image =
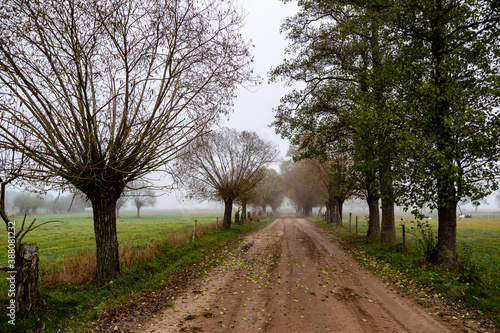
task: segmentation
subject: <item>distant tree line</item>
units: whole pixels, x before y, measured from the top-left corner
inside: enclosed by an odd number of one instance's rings
[[[58,214],[70,212],[80,212],[85,210],[85,208],[90,206],[82,194],[78,194],[74,195],[70,194],[66,194],[55,197],[52,195],[43,195],[27,192],[21,192],[13,195],[12,212],[16,212],[20,215],[25,214],[35,214],[41,210],[42,210],[48,213]]]

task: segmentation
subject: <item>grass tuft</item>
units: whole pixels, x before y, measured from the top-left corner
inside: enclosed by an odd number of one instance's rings
[[[173,216],[156,217],[151,223],[144,215],[140,222],[131,217],[121,225],[122,238],[127,239],[120,243],[120,260],[122,276],[112,281],[94,281],[95,271],[95,253],[93,249],[83,247],[76,251],[68,246],[71,241],[65,241],[61,234],[72,234],[71,230],[46,228],[46,238],[39,234],[39,239],[33,240],[54,248],[58,243],[63,255],[61,259],[47,254],[41,262],[40,273],[41,304],[35,311],[35,315],[29,318],[17,317],[15,329],[5,321],[0,321],[0,332],[91,332],[111,313],[122,313],[120,309],[129,307],[142,302],[138,300],[154,291],[165,290],[167,285],[173,291],[191,279],[202,275],[224,256],[225,248],[233,244],[247,232],[269,220],[264,220],[260,223],[249,223],[241,225],[232,225],[230,230],[220,230],[216,236],[214,219],[210,218],[199,219],[195,244],[192,243],[193,230],[191,217],[175,219],[167,222]],[[86,221],[79,217],[67,215],[74,220],[67,227],[75,227],[75,233],[85,234]],[[9,302],[4,289],[0,291],[0,307],[5,308]],[[147,224],[145,230],[140,228],[140,223]],[[91,239],[82,240],[92,245]]]
[[[359,222],[357,236],[353,227],[350,233],[346,227],[340,228],[318,219],[308,218],[340,237],[343,243],[360,262],[369,268],[376,270],[384,278],[417,294],[424,294],[443,295],[451,301],[479,314],[487,314],[497,326],[500,326],[500,245],[498,241],[500,234],[500,218],[487,217],[458,221],[457,234],[457,242],[459,266],[452,270],[429,264],[425,247],[423,249],[421,240],[408,233],[406,240],[406,251],[402,251],[401,240],[402,231],[398,229],[398,243],[390,245],[366,238],[367,222]],[[429,225],[437,231],[437,222],[434,221]]]

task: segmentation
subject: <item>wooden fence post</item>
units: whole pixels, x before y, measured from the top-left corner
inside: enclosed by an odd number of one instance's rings
[[[216,219],[216,234],[218,234],[218,216]]]
[[[406,250],[406,245],[405,238],[406,240],[405,233],[405,226],[403,223],[402,228],[402,249],[404,253]]]
[[[39,259],[38,254],[39,247],[33,243],[20,244],[20,249],[19,262],[16,262],[17,273],[15,276],[15,287],[16,291],[15,296],[15,313],[24,312],[28,312],[32,311],[39,301],[40,296],[38,288],[38,277],[39,279],[38,263]]]
[[[356,216],[356,236],[358,233],[358,216]]]
[[[351,232],[351,222],[352,212],[350,212],[349,215],[349,232]]]
[[[194,224],[194,228],[193,233],[192,242],[195,243],[196,231],[197,224],[197,220],[195,220]]]

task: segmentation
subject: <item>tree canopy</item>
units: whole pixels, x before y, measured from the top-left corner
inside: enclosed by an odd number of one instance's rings
[[[172,172],[177,184],[185,190],[186,196],[193,199],[223,201],[225,206],[223,225],[226,229],[230,228],[233,202],[242,194],[246,194],[257,186],[260,181],[265,177],[265,166],[277,160],[279,152],[273,143],[261,139],[256,133],[244,131],[240,132],[234,129],[225,128],[197,138],[190,146],[186,148],[181,158],[176,161]]]
[[[87,195],[93,206],[97,253],[97,275],[101,278],[112,278],[119,274],[118,245],[116,234],[115,204],[126,184],[162,168],[196,137],[206,132],[219,117],[230,112],[237,85],[251,79],[249,47],[239,33],[243,19],[234,6],[217,0],[197,1],[193,0],[165,1],[148,0],[106,1],[35,1],[7,0],[0,18],[2,29],[0,36],[0,142],[7,147],[12,147],[41,166],[40,177],[70,183]]]
[[[464,196],[477,200],[487,195],[498,186],[494,176],[499,174],[498,164],[500,147],[497,137],[500,124],[498,108],[500,104],[498,67],[500,58],[498,46],[500,11],[498,6],[490,1],[433,0],[429,1],[399,0],[388,3],[384,1],[353,1],[349,0],[327,1],[304,0],[299,2],[300,12],[282,25],[290,40],[289,51],[293,56],[271,72],[271,78],[305,82],[306,87],[285,96],[276,111],[276,130],[311,155],[323,156],[329,151],[349,153],[365,187],[370,211],[369,235],[389,241],[394,240],[394,203],[420,208],[428,204],[438,211],[439,221],[436,262],[450,266],[456,265],[456,206]],[[382,231],[378,230],[378,199],[382,198]]]

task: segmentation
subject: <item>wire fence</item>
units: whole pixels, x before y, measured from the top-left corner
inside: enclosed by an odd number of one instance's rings
[[[459,238],[460,236],[458,233],[457,238],[457,245],[463,247],[467,247],[476,249],[480,248],[490,252],[487,253],[487,255],[496,256],[500,259],[500,237],[498,240],[498,246],[485,245],[477,242],[482,241],[484,239],[478,239],[478,241],[467,241]],[[347,227],[350,232],[362,235],[364,233],[368,230],[368,223],[367,218],[361,219],[356,216],[350,215],[348,221],[344,220],[343,223],[345,227]],[[400,229],[396,229],[398,238],[399,241],[403,241],[403,234],[407,235],[405,241],[412,239],[408,235],[416,236],[409,232],[406,225],[406,231],[402,231],[405,229],[405,225],[403,224]]]
[[[173,227],[166,226],[167,229],[141,236],[127,237],[120,239],[120,235],[117,236],[121,250],[129,246],[135,247],[148,244],[155,241],[166,242],[181,235],[193,235],[194,219],[187,221],[185,225],[177,225]],[[87,250],[95,251],[95,238],[93,236],[84,240],[78,240],[78,242],[83,241],[83,244],[73,244],[69,245],[66,243],[56,246],[48,247],[44,247],[42,241],[33,241],[39,245],[39,256],[42,261],[49,261],[54,262],[63,260],[69,256],[74,256]],[[198,220],[198,225],[196,237],[200,237],[206,233],[215,232],[219,229],[221,223],[218,217],[203,216],[202,220]],[[0,258],[0,266],[4,265],[7,260],[5,255]],[[3,249],[3,239],[0,244]]]

